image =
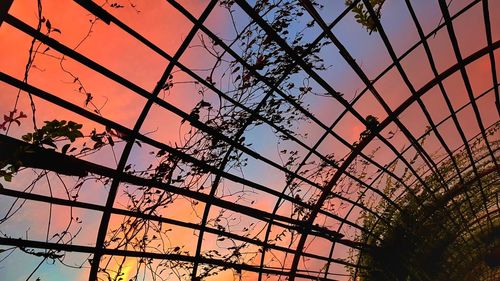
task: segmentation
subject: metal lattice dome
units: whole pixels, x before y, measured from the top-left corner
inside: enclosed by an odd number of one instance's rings
[[[454,280],[500,280],[499,148],[500,140],[498,72],[500,39],[500,2],[495,0],[350,0],[340,1],[318,0],[73,0],[4,0],[0,2],[0,112],[3,116],[0,133],[0,280]]]

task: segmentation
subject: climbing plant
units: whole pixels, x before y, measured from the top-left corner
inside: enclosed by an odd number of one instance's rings
[[[254,21],[241,25],[237,19],[239,15],[234,1],[218,1],[218,9],[231,19],[232,35],[219,41],[205,33],[197,37],[196,43],[189,47],[202,50],[213,64],[200,72],[207,75],[186,82],[177,80],[178,72],[172,71],[161,88],[162,94],[167,97],[182,84],[190,84],[198,100],[190,110],[180,113],[179,137],[175,144],[169,144],[175,151],[152,147],[149,152],[153,159],[144,169],[130,164],[125,165],[123,178],[136,180],[133,184],[122,179],[120,192],[122,213],[126,213],[116,225],[109,225],[103,244],[104,248],[157,253],[167,256],[185,257],[191,254],[187,247],[170,240],[172,229],[162,220],[166,209],[181,201],[187,201],[197,217],[205,217],[205,227],[210,227],[217,236],[215,249],[199,249],[201,258],[222,261],[200,265],[196,276],[191,276],[194,263],[171,259],[159,260],[143,257],[106,256],[97,258],[90,254],[79,264],[67,264],[66,253],[56,250],[36,251],[26,247],[13,247],[3,251],[9,254],[16,251],[43,258],[26,279],[36,276],[41,265],[48,262],[66,265],[82,269],[98,265],[97,278],[101,280],[123,280],[129,264],[133,264],[133,273],[127,277],[135,281],[147,273],[153,280],[186,279],[204,279],[232,269],[235,278],[241,278],[241,269],[234,265],[255,264],[260,253],[252,243],[259,242],[267,226],[250,223],[241,227],[236,222],[240,219],[222,207],[209,219],[207,214],[199,214],[196,208],[200,201],[186,195],[195,192],[202,194],[210,189],[212,200],[228,203],[255,202],[248,199],[253,192],[244,188],[229,192],[224,189],[225,180],[212,171],[237,172],[244,178],[243,168],[249,164],[248,154],[243,153],[242,148],[252,148],[252,143],[245,138],[245,133],[271,123],[273,133],[280,144],[292,139],[307,139],[307,135],[299,133],[298,126],[309,121],[304,111],[308,111],[307,96],[318,95],[309,84],[310,78],[270,34]],[[0,129],[7,136],[11,136],[11,126],[19,126],[27,117],[31,117],[32,128],[21,134],[22,144],[9,138],[3,139],[5,145],[9,144],[14,149],[0,152],[0,177],[9,185],[18,177],[33,172],[34,177],[22,192],[30,193],[38,186],[44,183],[52,197],[52,185],[56,182],[63,186],[67,201],[77,202],[86,184],[97,184],[109,190],[114,177],[91,172],[71,161],[85,157],[109,148],[115,158],[116,143],[132,142],[141,148],[143,144],[127,134],[109,126],[80,124],[74,121],[50,118],[40,116],[32,93],[19,90],[15,105],[4,116]],[[321,48],[331,43],[324,39],[314,44],[305,39],[316,23],[305,16],[306,11],[298,0],[258,0],[253,7],[266,21],[276,34],[290,45],[290,49],[312,70],[320,71],[328,69],[320,55]],[[292,222],[306,220],[309,214],[308,206],[312,206],[321,194],[321,187],[329,181],[344,158],[330,154],[320,161],[308,161],[296,176],[289,172],[301,166],[298,148],[278,149],[285,174],[285,195],[293,200],[288,216]],[[88,90],[88,82],[69,66],[65,55],[59,55],[41,41],[33,38],[30,45],[22,83],[29,85],[32,71],[42,66],[35,64],[41,56],[50,57],[58,62],[64,77],[79,95],[84,108],[99,118],[105,118],[104,104],[97,104],[94,94]],[[71,245],[87,223],[77,216],[74,207],[69,207],[69,219],[60,231],[50,229],[54,204],[50,203],[45,243]],[[42,0],[37,0],[37,32],[58,41],[66,34],[64,29],[44,15]],[[274,233],[269,239],[270,245],[285,240],[290,249],[305,229],[290,223],[290,227]],[[370,32],[376,31],[375,20],[360,1],[352,10],[356,21]],[[89,22],[86,33],[71,50],[77,53],[102,22],[100,16],[88,15]],[[141,17],[140,5],[125,1],[104,1],[100,7],[107,9],[131,9]],[[0,224],[5,224],[26,205],[27,199],[17,198],[7,210]],[[331,239],[341,239],[344,235],[328,229],[326,225],[315,225],[315,233]],[[361,133],[360,140],[372,133],[379,123],[377,117],[370,115],[366,117],[367,128]],[[20,95],[28,95],[31,107],[31,112],[19,110],[18,101]],[[378,17],[384,1],[370,1]],[[3,238],[29,238],[29,228],[24,237],[16,237],[0,231]],[[326,209],[334,213],[345,207],[330,205]],[[365,173],[366,162],[360,162],[362,168],[357,172],[353,167],[349,172]],[[279,256],[270,259],[280,264],[281,269],[287,268]],[[230,235],[237,226],[241,228],[238,239]],[[352,192],[349,188],[338,191],[337,197]],[[308,21],[298,29],[296,23],[301,20]],[[312,1],[314,7],[323,8],[316,1]],[[346,6],[354,5],[352,1],[346,1]],[[169,190],[165,186],[176,188],[176,192]]]
[[[361,269],[352,269],[352,274],[360,280],[468,280],[463,278],[468,275],[471,268],[481,268],[483,273],[470,278],[485,276],[496,269],[486,264],[485,256],[499,245],[498,232],[500,228],[500,219],[494,211],[496,198],[500,189],[498,168],[489,158],[491,157],[483,138],[479,135],[453,154],[454,159],[446,159],[442,161],[437,172],[425,177],[421,183],[408,174],[405,178],[411,188],[394,197],[404,187],[392,181],[386,181],[385,195],[394,199],[401,210],[385,201],[375,205],[378,214],[391,223],[385,224],[372,214],[364,212],[359,220],[363,226],[371,231],[371,236],[364,232],[358,236],[356,240],[367,245],[365,249],[352,256],[352,260],[357,260]],[[500,128],[500,123],[496,122],[487,132],[488,136],[495,136]],[[490,143],[497,159],[500,142],[497,140]],[[471,151],[476,161],[471,165],[468,155]],[[395,169],[397,161],[390,168]],[[456,174],[456,168],[460,170],[460,174]]]

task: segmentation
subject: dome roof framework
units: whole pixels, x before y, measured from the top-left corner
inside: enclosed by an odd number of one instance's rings
[[[483,260],[498,244],[499,209],[498,196],[498,119],[500,108],[495,52],[500,42],[493,41],[491,1],[470,1],[452,15],[447,1],[438,1],[442,19],[436,28],[425,33],[410,0],[403,1],[419,40],[398,56],[394,46],[397,42],[390,40],[383,24],[384,12],[372,7],[377,1],[349,1],[336,18],[328,19],[318,5],[307,0],[291,1],[320,32],[299,50],[265,14],[264,1],[209,1],[197,15],[178,2],[167,0],[168,5],[192,25],[174,53],[164,50],[110,11],[111,7],[100,6],[91,1],[78,0],[71,4],[83,8],[108,26],[117,29],[168,62],[153,90],[148,90],[60,41],[49,36],[8,12],[14,1],[3,1],[0,13],[1,28],[14,28],[53,50],[143,98],[144,104],[132,126],[126,126],[66,100],[58,95],[5,72],[0,72],[0,80],[5,84],[65,109],[103,126],[124,144],[115,168],[108,167],[92,159],[61,156],[56,152],[32,147],[36,152],[80,167],[79,171],[56,170],[34,164],[32,168],[45,168],[70,177],[82,172],[108,179],[106,199],[98,204],[10,188],[6,182],[0,193],[4,196],[99,212],[94,245],[35,240],[4,235],[0,239],[0,244],[19,248],[28,254],[41,253],[25,249],[42,249],[46,255],[41,258],[57,261],[62,253],[75,252],[89,254],[88,280],[120,278],[105,272],[113,257],[134,257],[138,260],[150,259],[152,264],[165,262],[166,269],[179,267],[187,273],[177,275],[179,279],[215,278],[229,269],[242,279],[247,271],[255,279],[297,279],[346,280],[386,278],[397,280],[402,276],[411,276],[412,260],[403,252],[387,250],[388,241],[418,241],[425,257],[427,246],[436,248],[434,239],[421,238],[411,226],[413,220],[430,230],[448,246],[443,250],[452,263],[458,259],[453,255],[472,256],[459,269],[483,271],[469,280],[495,280],[499,272],[494,266],[486,270]],[[258,62],[251,61],[223,37],[209,27],[208,20],[219,9],[223,3],[241,15],[287,58],[279,79],[269,78]],[[160,95],[179,71],[243,113],[244,124],[231,136],[199,117],[205,105],[199,102],[191,113]],[[209,76],[183,63],[183,56],[198,43],[201,32],[225,56],[231,57],[232,70],[240,67],[253,83],[263,85],[262,94],[254,104],[238,98]],[[143,130],[155,108],[161,108],[177,116],[214,140],[225,144],[220,161],[211,163],[176,144],[160,141]],[[390,65],[371,78],[333,31],[361,4],[371,21],[370,36],[380,39]],[[184,228],[193,232],[193,250],[185,252],[174,242],[169,250],[132,244],[114,246],[114,220],[116,216]],[[117,205],[125,184],[163,192],[202,203],[197,222],[147,212],[147,207],[134,209]],[[129,171],[137,150],[146,145],[157,151],[156,155],[166,155],[209,177],[207,190],[186,188],[174,181],[145,176]],[[361,83],[363,89],[349,101],[328,82],[321,67],[316,67],[310,57],[318,46],[334,48],[347,66]],[[300,147],[301,156],[294,166],[262,153],[244,139],[256,123],[278,134],[277,143],[289,142],[291,147]],[[327,124],[313,106],[309,107],[286,90],[295,73],[303,75],[314,90],[318,87],[343,110]],[[480,9],[486,44],[468,55],[463,54],[454,23],[473,9]],[[263,113],[270,100],[278,100],[300,114],[299,125],[313,124],[322,131],[312,143]],[[281,185],[236,173],[230,165],[235,158],[251,158],[248,164],[286,174]],[[423,50],[433,77],[419,87],[415,86],[402,62],[417,49]],[[249,188],[259,196],[273,198],[271,210],[263,210],[245,202],[245,198],[220,195],[226,181]],[[455,62],[443,70],[439,70],[429,43],[433,36],[444,31],[448,35]],[[377,82],[394,72],[401,77],[402,85],[409,95],[394,106],[377,86]],[[492,77],[486,92],[475,92],[472,79],[467,67],[486,57]],[[369,270],[377,265],[368,257],[377,257],[377,248],[395,256],[409,270],[401,272],[382,265],[383,272]],[[418,135],[400,117],[415,107],[419,108],[428,129]],[[458,108],[453,104],[454,96],[445,84],[452,77],[460,77],[468,100]],[[445,117],[436,122],[426,96],[437,89],[444,102]],[[356,141],[346,137],[339,127],[350,118],[357,120],[364,130]],[[332,170],[316,169],[327,174],[327,179],[319,180],[304,171],[313,157]],[[369,95],[378,104],[380,119],[360,111],[358,105]],[[337,159],[324,152],[321,147],[330,138],[347,152]],[[248,232],[220,225],[215,219],[232,219],[234,214],[245,218],[240,220]],[[424,142],[430,135],[442,149],[440,158]],[[4,146],[18,147],[24,145],[7,134],[0,139]],[[456,129],[459,144],[443,134],[445,125]],[[468,110],[475,126],[464,127],[460,114]],[[292,188],[294,181],[309,187],[312,192],[300,192]],[[377,145],[394,158],[388,159],[372,151]],[[213,218],[214,209],[232,214]],[[284,260],[280,267],[269,257],[273,255]],[[396,182],[394,191],[383,190],[389,182]],[[485,96],[496,105],[483,108]],[[226,239],[238,242],[231,246],[220,246]],[[392,141],[394,137],[407,144],[400,147]],[[418,279],[431,280],[424,274],[417,270]],[[440,219],[441,225],[430,225],[431,219]],[[329,250],[319,252],[315,241]],[[285,229],[283,237],[276,235],[276,229]],[[213,253],[222,248],[229,250],[228,254]],[[217,237],[215,246],[209,243],[210,237]],[[262,224],[262,231],[257,231],[254,224]],[[283,209],[289,208],[294,211],[287,214]],[[335,211],[341,205],[346,211]],[[486,121],[484,115],[495,116]],[[471,254],[470,249],[480,249]]]

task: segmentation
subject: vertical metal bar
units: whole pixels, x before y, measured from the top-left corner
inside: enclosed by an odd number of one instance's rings
[[[8,13],[13,2],[13,0],[2,0],[0,3],[0,28],[5,18]]]
[[[89,281],[93,281],[97,279],[97,275],[99,268],[99,263],[103,254],[102,252],[111,215],[110,209],[113,207],[121,179],[119,178],[114,178],[110,188],[106,204],[106,210],[103,214],[97,236],[96,247],[97,251],[94,255],[93,261],[89,277]],[[175,65],[171,60],[162,76],[155,87],[135,124],[133,131],[133,134],[127,142],[118,165],[117,170],[123,172],[126,165],[136,139],[136,137],[146,118],[146,117],[154,103],[154,100],[160,92],[172,71]],[[174,56],[173,61],[178,61],[187,48],[203,23],[214,8],[218,0],[212,0],[199,18],[198,22],[194,25]]]

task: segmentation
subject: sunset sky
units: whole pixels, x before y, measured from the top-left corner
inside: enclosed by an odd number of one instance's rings
[[[43,16],[52,23],[50,37],[65,45],[133,83],[150,95],[170,62],[128,34],[115,24],[105,24],[79,5],[71,0],[43,0]],[[93,113],[96,109],[105,118],[132,130],[147,101],[145,97],[77,62],[42,44],[30,71],[28,83]],[[102,7],[172,57],[194,25],[166,0],[121,0],[111,1]],[[343,58],[335,46],[330,43],[318,53],[328,68],[317,72],[331,87],[343,95],[363,117],[376,116],[381,123],[389,115],[369,91],[357,98],[366,86]],[[356,22],[352,13],[348,13],[332,30],[371,81],[393,63],[378,32],[370,34]],[[333,98],[320,95],[327,91],[302,70],[283,82],[312,88],[313,94],[306,95],[304,101],[310,112],[327,127],[338,121],[332,130],[351,144],[357,142],[366,127],[349,112],[338,120],[345,107]],[[0,235],[46,242],[50,206],[44,202],[27,201],[20,210],[8,220],[0,222]],[[387,0],[382,9],[381,23],[398,57],[420,40],[417,31],[404,0]],[[154,103],[140,129],[140,134],[173,147],[181,146],[190,127],[183,118]],[[490,57],[485,55],[466,66],[474,95],[477,101],[484,127],[488,128],[500,119],[496,108]],[[5,21],[0,28],[0,72],[22,80],[32,38]],[[95,246],[102,213],[75,207],[71,216],[69,208],[53,205],[48,241],[56,241],[54,234],[62,231],[72,216],[83,222],[71,224],[71,232],[82,228],[72,245]],[[158,97],[188,114],[202,100],[218,103],[217,95],[211,89],[200,95],[201,85],[186,73],[174,66],[172,89],[161,91]],[[279,151],[297,150],[299,164],[308,152],[292,140],[280,140],[269,125],[264,124],[245,131],[245,142],[252,150],[277,163],[287,162]],[[453,22],[463,59],[487,46],[481,0]],[[88,280],[89,269],[88,254],[66,253],[65,263],[78,268],[44,262],[30,280]],[[0,260],[0,280],[26,280],[42,259],[1,245]],[[230,173],[280,192],[285,188],[285,173],[245,154],[249,164],[241,169],[225,169]],[[46,120],[71,120],[83,125],[83,133],[88,136],[95,127],[97,132],[105,132],[105,126],[34,96],[37,126],[41,128]],[[395,110],[412,95],[395,67],[373,84],[391,110]],[[215,59],[200,45],[209,37],[199,31],[178,61],[201,77],[206,79]],[[419,45],[400,62],[413,86],[417,91],[434,78],[423,47]],[[442,28],[427,41],[431,49],[439,74],[457,63],[446,28]],[[200,225],[205,203],[194,206],[186,198],[180,198],[162,212],[162,216]],[[426,35],[443,22],[438,2],[433,0],[410,1]],[[54,173],[48,173],[29,192],[67,199],[63,184],[74,185],[79,179],[65,175],[61,181]],[[216,4],[204,25],[219,37],[228,40],[235,38],[234,29],[228,11]],[[189,255],[195,255],[198,233],[191,229],[168,225],[170,248],[180,247]],[[136,170],[158,165],[157,149],[147,144],[134,144],[126,163]],[[416,139],[423,135],[429,125],[419,105],[415,102],[398,117]],[[438,87],[434,86],[421,97],[436,125],[451,114]],[[116,145],[108,146],[82,159],[116,169],[126,143],[115,137]],[[460,72],[456,71],[443,82],[455,110],[469,103],[469,98]],[[106,186],[95,179],[85,182],[77,200],[105,206],[110,183]],[[15,0],[8,14],[35,28],[38,22],[36,0]],[[12,124],[7,135],[18,138],[33,130],[32,115],[29,96],[21,91],[16,114],[22,111],[29,117],[20,120],[22,125]],[[246,187],[247,197],[237,203],[272,213],[277,201],[276,196]],[[289,128],[303,136],[299,139],[312,148],[326,131],[310,119],[298,121]],[[472,108],[468,105],[456,115],[468,140],[481,133]],[[14,109],[18,89],[0,80],[0,114],[7,115]],[[347,156],[351,150],[329,134],[317,147],[322,155],[334,153],[337,160]],[[323,0],[324,7],[318,11],[328,25],[345,10],[344,0]],[[452,121],[448,120],[439,126],[439,131],[452,151],[459,148],[463,143]],[[266,224],[262,221],[242,215],[233,226],[236,234],[249,225],[257,225],[250,234],[263,240]],[[25,191],[39,171],[21,171],[12,182],[0,181],[5,188]],[[382,165],[388,164],[396,155],[380,141],[376,139],[362,151],[366,154],[380,146],[374,159]],[[493,43],[500,39],[500,1],[489,0]],[[307,252],[328,256],[333,242],[321,238],[309,239]],[[347,239],[354,239],[358,232],[329,218],[319,216],[316,221],[344,234]],[[178,2],[197,19],[207,7],[209,0],[183,0]],[[201,252],[228,247],[213,234],[205,233]],[[433,132],[422,147],[440,157],[445,154]],[[216,192],[218,196],[242,189],[242,184],[225,179]],[[359,216],[359,207],[348,214],[349,208],[332,199],[333,204],[340,204],[336,214],[355,222]],[[238,5],[234,5],[235,25],[238,29],[250,22],[250,18]],[[128,198],[123,194],[128,184],[120,183],[114,207],[126,209]],[[409,146],[409,140],[401,132],[389,142],[400,152]],[[122,271],[124,281],[132,277],[137,267],[136,258],[129,258]],[[6,215],[15,199],[0,194],[0,219]],[[474,1],[468,0],[453,0],[448,8],[452,16]],[[229,77],[222,77],[219,70],[215,86],[223,92],[230,93]],[[290,33],[297,32],[313,19],[306,13],[292,25]],[[322,261],[312,259],[300,263],[301,269],[322,270]],[[319,36],[321,30],[316,23],[304,36],[305,42],[311,42]],[[344,281],[348,273],[343,265],[335,264],[328,269]],[[347,247],[336,244],[333,256],[340,259],[349,256]],[[260,265],[259,246],[253,245],[245,249],[257,257],[246,262]],[[119,227],[124,217],[112,214],[108,230]],[[233,271],[228,270],[208,280],[233,280]],[[397,131],[397,125],[392,121],[380,134],[386,137]],[[290,216],[290,202],[280,207],[276,213]],[[359,193],[345,191],[340,183],[334,190],[344,192],[355,201]],[[279,263],[266,253],[267,267],[280,267]],[[243,280],[257,280],[257,274],[243,271]],[[212,205],[208,218],[214,218],[221,208]],[[500,52],[495,50],[497,76],[500,71]],[[300,195],[304,200],[314,196],[312,188]],[[117,267],[120,258],[115,256],[109,267]],[[284,253],[272,250],[277,260],[283,258]],[[367,172],[374,175],[378,168],[369,165]],[[92,102],[86,105],[86,92],[92,95]],[[288,241],[275,241],[277,245],[288,247]],[[424,161],[417,157],[414,166],[424,165]],[[285,262],[288,267],[294,259],[289,254]],[[211,182],[200,192],[208,194]],[[111,3],[119,3],[124,8],[112,8]],[[415,149],[409,149],[405,156],[415,154]],[[241,48],[235,43],[234,50],[241,54]],[[273,227],[271,234],[280,232],[278,227]],[[491,137],[490,141],[499,140],[499,135]],[[68,72],[77,76],[82,86]],[[236,201],[235,196],[228,196],[228,200]],[[41,32],[48,32],[45,23]],[[83,145],[79,139],[74,146]],[[318,160],[316,155],[307,161]],[[227,53],[224,58],[232,61]]]

